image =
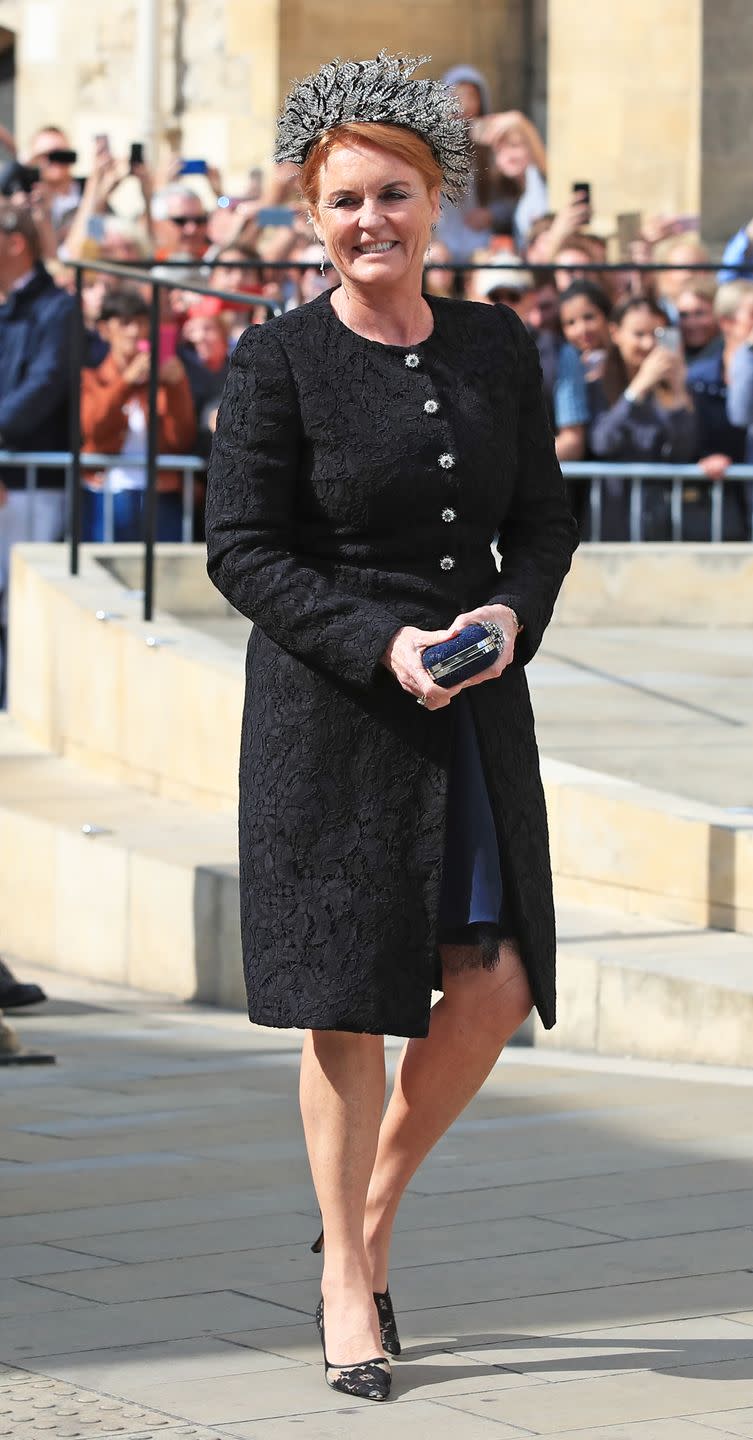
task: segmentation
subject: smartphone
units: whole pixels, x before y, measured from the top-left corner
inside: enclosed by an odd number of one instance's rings
[[[179,329],[178,325],[172,322],[163,322],[159,328],[158,361],[160,365],[165,361],[174,357],[177,352]]]
[[[261,208],[257,213],[256,219],[259,225],[282,226],[287,226],[292,224],[297,212],[293,208],[282,206],[271,206]]]
[[[658,327],[654,332],[658,345],[674,354],[682,354],[683,349],[682,334],[678,326],[671,325],[663,327]]]
[[[591,202],[591,191],[590,182],[573,182],[572,187],[572,196],[574,200],[580,198],[584,202],[590,206]]]
[[[95,151],[99,154],[110,154],[110,143],[108,134],[101,132],[94,136]]]
[[[184,175],[192,174],[201,175],[206,175],[207,171],[207,164],[206,160],[200,159],[187,159],[182,161],[179,174]]]
[[[130,148],[129,165],[132,171],[134,167],[143,165],[144,161],[144,147],[143,142],[132,142]]]

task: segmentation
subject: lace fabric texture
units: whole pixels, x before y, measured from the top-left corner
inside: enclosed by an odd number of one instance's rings
[[[543,1024],[554,1023],[554,928],[546,819],[524,664],[536,651],[577,540],[546,417],[535,347],[512,311],[430,297],[435,331],[414,350],[366,341],[343,326],[325,295],[305,307],[246,332],[236,349],[218,419],[207,496],[208,571],[221,592],[254,623],[248,650],[240,764],[241,931],[249,1013],[258,1024],[426,1035],[438,956],[439,912],[455,710],[423,711],[379,662],[391,637],[405,623],[431,629],[447,626],[460,612],[491,601],[510,605],[525,623],[513,663],[500,678],[467,691],[496,834],[505,901]],[[504,560],[498,574],[489,547],[499,529]]]

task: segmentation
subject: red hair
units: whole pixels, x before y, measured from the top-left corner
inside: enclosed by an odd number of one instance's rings
[[[302,194],[313,210],[319,203],[320,170],[337,146],[354,141],[381,149],[397,156],[418,171],[429,190],[442,187],[442,171],[427,142],[415,132],[405,127],[377,122],[347,122],[326,131],[313,142],[302,167],[300,181]]]

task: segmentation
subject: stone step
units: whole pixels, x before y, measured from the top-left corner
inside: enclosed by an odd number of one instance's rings
[[[536,1020],[531,1028],[531,1041],[537,1046],[611,1055],[745,1067],[753,1065],[753,943],[748,935],[682,925],[646,917],[561,903],[558,907],[558,1025],[547,1033]]]
[[[8,953],[65,973],[230,1008],[244,1008],[240,955],[235,815],[208,813],[108,781],[38,748],[6,718],[0,721],[0,933]],[[739,1065],[753,1064],[753,945],[747,936],[606,909],[571,904],[559,897],[559,1023],[552,1033],[533,1022],[522,1037],[539,1046],[660,1059]]]
[[[231,813],[209,813],[118,784],[40,749],[5,717],[0,717],[0,933],[4,950],[52,968],[95,979],[230,1006],[243,1005],[239,952],[235,816]]]

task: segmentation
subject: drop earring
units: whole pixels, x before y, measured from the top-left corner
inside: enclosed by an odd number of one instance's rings
[[[432,223],[430,229],[430,235],[425,260],[425,264],[429,265],[432,255],[432,239],[433,235],[436,230],[436,223]]]
[[[326,252],[324,242],[322,242],[321,256],[320,267],[319,266],[321,276],[325,276]]]

